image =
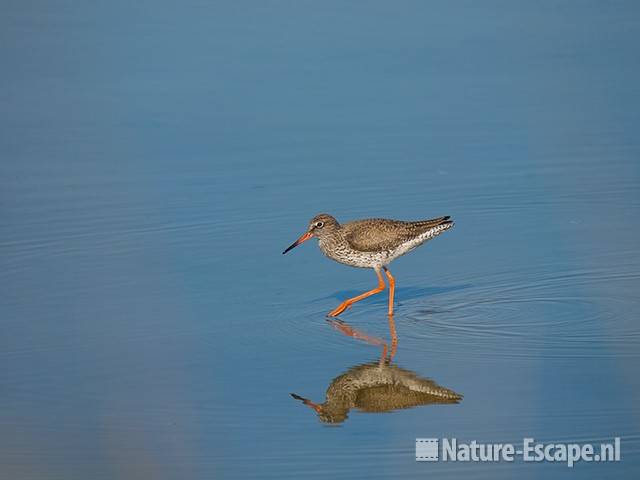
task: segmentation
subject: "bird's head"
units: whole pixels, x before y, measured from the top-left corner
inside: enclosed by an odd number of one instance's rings
[[[310,221],[307,231],[283,252],[284,254],[304,242],[313,237],[321,239],[334,233],[340,226],[336,219],[330,215],[325,213],[314,216]]]
[[[293,393],[289,394],[295,399],[300,401],[312,409],[317,413],[319,418],[323,423],[332,424],[339,424],[345,421],[348,417],[349,408],[344,405],[338,405],[337,408],[333,408],[326,402],[323,404],[318,404],[310,400]]]

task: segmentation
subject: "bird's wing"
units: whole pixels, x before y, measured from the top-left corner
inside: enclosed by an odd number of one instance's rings
[[[461,397],[450,390],[439,386],[433,382],[434,389],[446,391],[447,395],[445,396],[412,390],[401,384],[390,384],[380,385],[359,389],[355,401],[355,407],[366,412],[387,412],[392,410],[409,408],[421,405],[450,403],[460,403]]]
[[[344,225],[347,231],[346,235],[346,239],[352,248],[361,251],[376,251],[394,249],[408,241],[436,226],[449,222],[449,216],[427,220],[412,222],[404,222],[392,220],[380,219],[371,219],[355,221]]]

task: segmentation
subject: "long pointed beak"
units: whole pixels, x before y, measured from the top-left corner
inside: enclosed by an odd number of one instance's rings
[[[322,409],[320,405],[315,403],[310,400],[293,393],[289,394],[295,399],[301,401],[306,405],[313,409],[318,413],[321,413]]]
[[[313,237],[313,234],[309,232],[306,232],[291,245],[285,250],[281,253],[285,254],[300,244],[304,242]]]

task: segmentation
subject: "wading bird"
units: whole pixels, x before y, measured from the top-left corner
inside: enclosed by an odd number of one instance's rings
[[[419,221],[403,221],[379,218],[359,220],[341,224],[329,214],[320,214],[311,219],[307,231],[282,253],[286,254],[290,250],[313,237],[318,238],[320,250],[330,258],[340,263],[355,267],[374,269],[378,278],[378,287],[346,300],[328,314],[334,318],[355,303],[372,295],[382,292],[386,287],[382,274],[384,270],[389,282],[389,299],[388,314],[393,315],[395,280],[387,266],[394,260],[453,227],[454,223],[448,216]]]

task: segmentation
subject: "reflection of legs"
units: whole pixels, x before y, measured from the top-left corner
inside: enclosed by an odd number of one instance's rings
[[[374,268],[379,280],[378,287],[364,293],[355,297],[348,299],[343,302],[336,308],[327,315],[334,317],[341,313],[353,304],[363,299],[375,294],[379,293],[384,290],[385,284],[383,279],[379,268]]]
[[[387,359],[387,354],[389,354],[388,362],[392,361],[397,349],[397,337],[392,315],[389,318],[389,323],[391,334],[391,348],[390,353],[388,345],[385,341],[379,338],[368,335],[354,328],[340,320],[328,320],[331,326],[332,326],[342,333],[348,336],[365,342],[375,346],[382,346],[382,352],[380,360],[381,366]]]
[[[388,316],[391,341],[391,351],[389,357],[389,361],[392,361],[395,354],[397,350],[398,340],[395,324],[392,313]]]
[[[339,320],[327,320],[330,324],[332,326],[342,333],[350,337],[360,340],[362,340],[372,345],[379,346],[384,346],[385,342],[379,338],[370,336],[366,334],[355,329],[346,323]]]
[[[362,340],[372,345],[378,346],[382,346],[382,353],[379,362],[381,366],[386,360],[388,349],[388,345],[380,338],[370,336],[355,329],[341,320],[327,320],[330,324],[339,331],[344,334],[355,339]]]
[[[394,291],[395,293],[395,280],[393,276],[391,274],[387,267],[383,267],[384,270],[389,282],[389,290],[390,288],[389,296],[389,300],[388,315],[393,315]]]

